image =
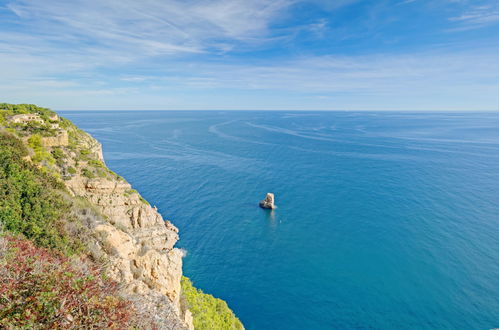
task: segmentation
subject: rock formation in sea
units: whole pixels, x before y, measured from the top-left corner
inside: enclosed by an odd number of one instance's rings
[[[265,209],[275,209],[276,207],[274,203],[274,194],[272,193],[267,193],[265,199],[259,202],[261,203],[259,203],[260,207],[261,207]]]

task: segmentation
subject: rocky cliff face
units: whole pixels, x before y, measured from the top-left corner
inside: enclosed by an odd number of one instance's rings
[[[92,224],[95,238],[93,252],[95,259],[105,257],[107,264],[106,270],[109,276],[121,284],[131,298],[141,300],[141,304],[149,304],[149,310],[155,310],[158,315],[163,314],[173,322],[178,329],[186,328],[193,329],[192,318],[189,311],[183,309],[180,303],[182,267],[182,251],[174,247],[178,239],[178,229],[168,221],[165,221],[155,208],[151,207],[127,182],[117,176],[111,175],[92,177],[76,174],[64,182],[71,193],[91,203],[102,216]],[[103,161],[101,146],[98,142],[85,133],[79,131],[76,139],[79,147],[89,151],[87,155],[90,158],[85,161],[77,161],[75,153],[69,150],[65,166],[86,166],[96,160]],[[147,297],[145,302],[143,297]]]
[[[66,146],[69,144],[69,140],[67,131],[63,130],[59,130],[54,136],[44,137],[42,139],[42,144],[46,147]]]
[[[78,129],[68,121],[58,117],[50,120],[58,122],[45,125],[45,121],[36,122],[37,127],[47,127],[38,138],[38,143],[29,127],[30,122],[14,123],[24,142],[33,148],[27,160],[37,159],[38,165],[60,176],[75,201],[79,201],[83,204],[72,209],[76,217],[82,220],[89,233],[86,242],[91,260],[105,264],[103,268],[109,277],[119,283],[124,296],[133,301],[140,312],[153,318],[159,328],[176,329],[194,329],[191,312],[181,304],[182,251],[174,247],[178,239],[178,229],[168,221],[164,220],[155,207],[151,207],[125,180],[108,169],[104,163],[101,145],[88,134]]]
[[[198,328],[233,329],[245,329],[242,324],[225,302],[195,288],[189,280],[182,276],[182,251],[174,247],[178,239],[178,229],[168,221],[164,220],[155,207],[151,207],[125,180],[107,168],[104,162],[101,145],[89,135],[48,109],[26,104],[16,105],[1,103],[0,108],[0,132],[15,135],[14,140],[26,146],[26,152],[21,156],[37,168],[55,183],[52,194],[56,194],[64,208],[58,216],[56,234],[61,234],[67,241],[60,244],[71,243],[72,248],[83,260],[84,267],[96,267],[119,284],[119,294],[134,304],[142,323],[139,328],[180,329],[193,329],[195,323]],[[191,314],[189,307],[195,314]]]

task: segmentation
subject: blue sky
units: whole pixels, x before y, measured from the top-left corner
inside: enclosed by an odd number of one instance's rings
[[[499,110],[499,1],[483,0],[363,0],[276,0],[272,1],[254,0],[141,0],[0,0],[0,101],[17,103],[34,103],[59,110],[72,109],[237,109],[347,110]]]

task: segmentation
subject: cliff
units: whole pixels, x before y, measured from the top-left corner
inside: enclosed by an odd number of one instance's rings
[[[189,308],[189,301],[182,299],[182,252],[174,246],[179,238],[177,228],[170,222],[164,220],[155,207],[151,207],[125,180],[108,169],[105,164],[100,143],[65,119],[57,116],[49,110],[32,106],[18,108],[8,107],[4,104],[4,109],[0,109],[0,130],[7,131],[21,139],[28,148],[28,155],[23,158],[46,172],[64,186],[65,199],[70,201],[70,206],[66,214],[66,220],[63,227],[64,235],[77,239],[84,248],[85,258],[90,262],[102,265],[102,273],[120,285],[120,295],[133,303],[139,313],[153,319],[156,327],[172,329],[194,329],[193,317]],[[36,113],[41,120],[12,121],[13,115],[19,112]],[[229,309],[233,319],[223,328],[243,328]]]
[[[71,194],[89,202],[100,216],[87,224],[92,230],[94,239],[89,243],[91,256],[95,259],[105,258],[107,263],[106,272],[113,279],[122,285],[130,298],[141,301],[141,306],[156,315],[162,315],[166,304],[170,305],[168,313],[164,313],[163,318],[167,318],[179,329],[188,328],[193,329],[192,317],[188,309],[183,309],[180,303],[182,268],[182,252],[174,246],[178,239],[178,229],[168,221],[165,221],[155,208],[151,207],[127,182],[107,169],[103,162],[101,145],[86,133],[72,128],[69,146],[57,146],[63,155],[64,160],[57,169],[63,176],[68,168],[75,168],[75,173],[66,177],[63,181]]]

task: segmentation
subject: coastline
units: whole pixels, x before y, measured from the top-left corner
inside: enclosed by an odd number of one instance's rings
[[[79,129],[68,120],[58,116],[50,110],[34,106],[1,104],[1,131],[21,140],[29,152],[24,161],[31,163],[47,172],[62,184],[64,193],[71,202],[71,214],[86,231],[83,238],[86,258],[94,262],[103,262],[106,266],[102,269],[106,275],[121,286],[121,296],[135,303],[141,313],[154,315],[162,325],[158,328],[193,329],[199,318],[207,318],[203,315],[192,315],[190,309],[198,300],[184,297],[181,284],[182,276],[182,251],[176,248],[175,244],[179,238],[177,228],[167,220],[153,207],[124,179],[107,168],[104,161],[101,144],[87,133]],[[228,318],[233,324],[233,328],[243,328],[239,321],[225,304]],[[215,304],[220,300],[196,290],[196,294]]]

